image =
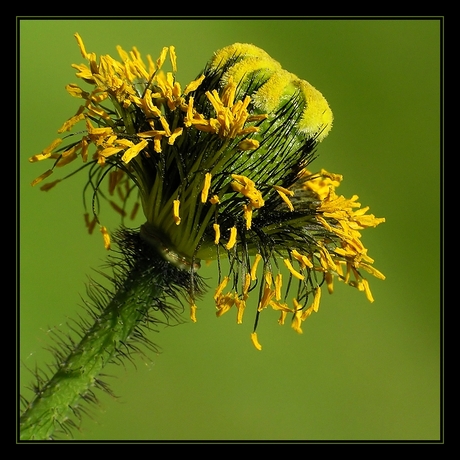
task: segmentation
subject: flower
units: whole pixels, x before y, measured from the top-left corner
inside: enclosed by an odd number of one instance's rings
[[[246,306],[253,302],[257,311],[251,339],[256,349],[261,349],[256,330],[259,316],[268,307],[280,312],[280,325],[290,313],[292,328],[300,334],[302,322],[319,308],[322,284],[332,293],[334,278],[365,292],[370,302],[373,298],[364,272],[381,279],[385,278],[374,266],[361,241],[361,230],[385,222],[371,214],[357,202],[357,195],[349,199],[335,193],[343,177],[323,170],[314,174],[307,169],[314,157],[316,147],[328,134],[332,126],[332,113],[323,95],[307,82],[287,71],[264,51],[254,45],[237,43],[217,51],[199,76],[183,89],[175,79],[177,61],[174,46],[165,47],[155,62],[149,55],[144,59],[135,47],[129,53],[117,46],[120,60],[87,52],[81,37],[76,33],[77,44],[87,64],[74,64],[77,77],[90,85],[90,91],[72,83],[66,88],[70,95],[82,100],[79,110],[57,131],[62,135],[83,122],[84,135],[62,148],[60,137],[40,153],[30,158],[31,162],[53,159],[54,165],[34,181],[33,186],[48,178],[56,167],[64,166],[80,157],[88,171],[88,186],[92,189],[93,217],[85,213],[86,225],[91,233],[100,219],[99,201],[104,198],[121,217],[134,216],[141,206],[146,220],[139,230],[142,239],[156,249],[159,257],[188,272],[193,280],[202,260],[218,260],[219,277],[214,296],[217,317],[236,309],[237,323],[242,323]],[[192,282],[189,294],[191,319],[196,322],[197,306]],[[110,235],[105,227],[99,223],[106,248],[110,249]],[[43,184],[42,190],[49,190],[61,180]],[[228,259],[228,273],[223,273],[221,259]],[[163,68],[168,55],[172,70],[165,72]],[[108,185],[106,194],[101,190],[104,179]]]

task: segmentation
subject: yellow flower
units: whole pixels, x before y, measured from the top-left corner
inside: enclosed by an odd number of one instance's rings
[[[176,81],[177,59],[174,46],[163,47],[156,62],[148,54],[145,59],[135,47],[129,52],[117,47],[120,59],[88,53],[81,37],[76,33],[77,44],[87,64],[74,64],[77,77],[91,87],[84,89],[74,83],[65,87],[70,95],[84,101],[76,113],[62,124],[59,133],[69,132],[82,121],[87,129],[77,141],[62,147],[60,139],[30,158],[31,162],[53,159],[54,165],[35,180],[33,186],[48,178],[57,166],[64,166],[80,157],[89,174],[87,190],[92,191],[93,217],[84,216],[89,232],[103,216],[96,204],[104,198],[120,216],[134,215],[141,206],[146,220],[139,230],[140,238],[176,269],[187,272],[192,280],[189,294],[191,321],[196,321],[197,302],[193,286],[199,282],[197,271],[202,260],[229,259],[228,273],[222,276],[223,265],[219,263],[219,284],[214,297],[218,316],[236,309],[236,323],[242,324],[246,308],[255,307],[256,317],[251,339],[256,349],[261,349],[256,330],[259,317],[269,306],[280,312],[279,324],[291,313],[293,329],[300,333],[302,322],[319,308],[322,284],[332,293],[334,277],[358,289],[372,302],[373,296],[363,272],[384,280],[361,241],[361,230],[379,225],[385,220],[367,213],[368,207],[361,208],[357,195],[347,198],[335,193],[343,177],[323,170],[314,174],[306,169],[313,159],[315,149],[331,129],[333,117],[326,98],[310,84],[284,69],[264,51],[253,45],[237,43],[219,50],[195,79],[183,87]],[[105,247],[110,248],[110,232],[101,224]],[[289,279],[283,281],[281,266],[287,267]],[[292,309],[284,302],[294,292]],[[102,182],[107,179],[108,193],[102,191]],[[41,187],[48,191],[58,180]],[[164,70],[169,56],[171,70]],[[258,284],[259,296],[252,294]]]

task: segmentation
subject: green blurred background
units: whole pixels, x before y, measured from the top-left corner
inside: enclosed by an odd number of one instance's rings
[[[236,20],[140,20],[20,20],[20,79],[20,385],[26,397],[32,394],[25,387],[33,380],[26,368],[43,367],[52,360],[45,348],[52,343],[50,330],[70,331],[67,324],[79,316],[88,276],[94,276],[106,257],[100,234],[88,236],[83,221],[82,187],[87,175],[76,175],[45,194],[29,183],[50,165],[44,163],[30,164],[27,158],[49,145],[63,121],[75,113],[79,103],[64,91],[65,84],[78,81],[70,64],[83,62],[73,35],[78,30],[89,51],[116,56],[116,44],[128,50],[133,46],[156,59],[162,47],[174,44],[178,55],[178,80],[183,84],[196,77],[214,51],[235,42],[250,42],[264,49],[288,70],[309,81],[325,95],[335,115],[334,128],[319,148],[320,157],[311,165],[313,170],[325,169],[345,175],[338,192],[350,196],[356,193],[377,217],[386,217],[386,223],[362,234],[376,267],[387,275],[386,281],[370,280],[375,302],[370,305],[362,293],[338,283],[334,295],[323,295],[320,310],[305,322],[303,336],[277,324],[277,312],[264,312],[258,330],[263,349],[260,353],[249,343],[253,315],[247,311],[243,325],[236,325],[234,313],[216,319],[211,291],[199,305],[197,324],[187,321],[148,336],[162,348],[162,352],[109,368],[106,377],[118,399],[99,392],[100,405],[90,408],[93,419],[85,416],[75,439],[100,440],[439,440],[441,426],[440,355],[441,306],[440,247],[440,22],[436,20],[262,20],[258,19]],[[107,207],[102,217],[112,230],[119,221]],[[214,287],[215,264],[201,272]],[[53,180],[67,171],[55,172]]]

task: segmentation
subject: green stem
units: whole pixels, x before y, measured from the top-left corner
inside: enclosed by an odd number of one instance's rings
[[[81,399],[95,399],[91,389],[101,385],[97,377],[105,366],[116,356],[123,356],[126,344],[130,342],[133,332],[138,331],[141,324],[152,319],[149,315],[149,309],[155,307],[167,315],[168,306],[160,299],[165,296],[171,296],[172,290],[183,287],[182,278],[189,278],[170,270],[178,270],[168,265],[142,243],[137,233],[136,238],[137,250],[130,249],[131,255],[125,258],[122,265],[121,278],[119,274],[115,283],[118,289],[89,330],[85,334],[80,342],[63,362],[59,363],[56,373],[37,393],[35,399],[31,401],[20,419],[20,440],[44,440],[53,438],[53,432],[71,419],[73,413],[78,412],[78,406]],[[172,289],[167,283],[175,283]]]

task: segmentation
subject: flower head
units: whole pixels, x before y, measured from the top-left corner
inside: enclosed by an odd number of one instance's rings
[[[75,115],[64,123],[58,133],[70,131],[77,123],[84,123],[84,135],[62,148],[60,138],[29,161],[54,160],[54,166],[36,179],[34,185],[47,178],[55,169],[80,157],[89,172],[88,186],[92,188],[93,218],[86,214],[86,222],[90,232],[99,220],[98,200],[106,199],[119,214],[133,216],[140,205],[147,221],[140,228],[141,237],[155,248],[159,255],[174,265],[188,271],[193,279],[203,260],[229,259],[228,273],[224,274],[219,262],[219,281],[214,295],[217,317],[234,308],[238,324],[242,322],[246,305],[252,302],[256,310],[255,326],[251,338],[257,349],[261,348],[256,331],[259,314],[268,307],[280,312],[280,325],[290,313],[293,330],[302,333],[301,324],[313,312],[318,311],[323,283],[331,293],[335,278],[364,292],[369,300],[374,301],[364,272],[383,279],[360,240],[360,231],[385,221],[366,213],[368,208],[361,208],[356,195],[349,199],[335,193],[343,177],[323,170],[314,174],[307,169],[314,156],[316,145],[326,137],[332,126],[332,113],[325,98],[310,84],[285,70],[265,52],[253,45],[237,43],[217,51],[199,76],[183,88],[175,79],[176,56],[174,47],[164,48],[155,62],[149,55],[144,61],[136,47],[129,53],[118,47],[120,59],[88,53],[78,33],[76,38],[86,64],[73,65],[79,78],[91,86],[89,91],[71,83],[66,90],[82,102]],[[192,288],[190,298],[192,320],[196,320],[197,306]],[[101,226],[106,248],[111,246],[106,228]],[[41,186],[45,191],[57,184],[59,180]],[[168,56],[172,71],[162,70]],[[128,209],[128,198],[134,197],[133,209]],[[284,267],[288,270],[288,279],[283,279]]]

